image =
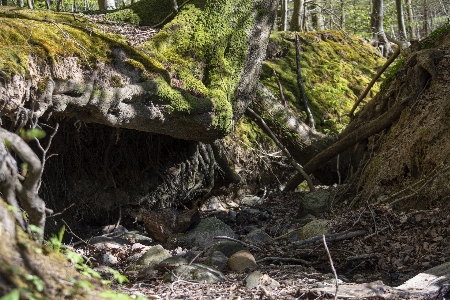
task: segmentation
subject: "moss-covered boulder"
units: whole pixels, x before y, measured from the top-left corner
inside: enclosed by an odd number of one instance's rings
[[[162,16],[163,20],[170,20],[146,43],[137,48],[129,46],[123,37],[102,32],[97,25],[84,16],[2,8],[0,12],[0,73],[2,77],[0,99],[3,114],[13,119],[18,111],[25,109],[32,118],[39,118],[50,113],[66,117],[75,117],[83,121],[170,135],[179,138],[210,142],[229,133],[250,102],[254,92],[273,20],[276,1],[269,0],[241,1],[234,0],[204,1],[186,2],[173,18],[165,19],[166,10],[151,9],[150,14]],[[149,6],[155,8],[164,4],[158,0],[144,0]]]
[[[299,33],[300,47],[300,61],[302,78],[307,99],[314,117],[317,129],[325,133],[334,133],[339,132],[349,123],[348,113],[359,96],[385,61],[383,57],[361,37],[338,31],[321,31],[317,32]],[[295,32],[277,32],[271,35],[267,51],[267,58],[262,67],[261,82],[279,99],[280,94],[277,82],[273,72],[276,72],[282,86],[286,101],[293,110],[305,111],[297,81]],[[379,91],[379,83],[370,92],[368,100]],[[306,120],[306,113],[300,113],[300,119]]]

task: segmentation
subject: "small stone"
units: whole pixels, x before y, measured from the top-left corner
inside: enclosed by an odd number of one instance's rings
[[[106,253],[107,254],[103,254],[102,260],[104,264],[109,265],[114,265],[118,263],[118,259],[114,256],[110,254]]]
[[[151,268],[165,259],[171,257],[170,253],[166,250],[160,245],[157,245],[152,247],[145,253],[134,263],[127,269],[127,272],[134,271],[140,271],[144,269]]]
[[[254,271],[248,275],[245,281],[246,283],[246,287],[250,289],[254,288],[258,286],[260,282],[260,278],[264,275],[262,273],[258,271]]]
[[[258,267],[257,266],[254,256],[249,252],[244,250],[241,250],[230,257],[228,261],[228,267],[233,271],[237,271],[239,272],[247,270],[247,269],[252,270]]]
[[[223,271],[227,265],[228,259],[228,258],[226,255],[219,251],[213,251],[209,257],[207,261],[207,264],[218,269],[218,270]]]
[[[244,237],[244,241],[252,243],[266,243],[271,241],[272,239],[267,233],[260,229],[254,229]]]

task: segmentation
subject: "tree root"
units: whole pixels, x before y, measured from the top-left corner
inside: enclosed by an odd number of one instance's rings
[[[2,142],[0,144],[1,165],[0,170],[0,190],[5,196],[7,202],[17,210],[14,213],[16,219],[24,230],[28,229],[21,215],[17,202],[17,197],[20,203],[28,215],[29,223],[38,227],[41,231],[35,233],[38,239],[43,237],[43,231],[45,226],[46,210],[44,201],[39,197],[37,192],[41,176],[41,172],[42,166],[40,160],[23,139],[17,135],[0,127],[0,138]],[[22,184],[19,180],[17,168],[17,163],[8,150],[7,147],[15,152],[23,162],[28,163],[28,169]]]

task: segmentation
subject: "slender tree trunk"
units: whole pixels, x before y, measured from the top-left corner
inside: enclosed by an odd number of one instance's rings
[[[428,36],[429,22],[428,18],[429,13],[428,8],[428,0],[424,0],[423,5],[423,36],[426,37]]]
[[[32,0],[27,0],[28,7],[29,9],[33,9],[33,4]]]
[[[313,3],[313,8],[312,21],[314,29],[318,30],[323,30],[325,29],[324,24],[324,19],[322,11],[322,6],[323,4],[321,0],[315,0]]]
[[[387,57],[394,52],[386,36],[384,29],[383,21],[384,15],[384,0],[373,0],[373,4],[371,18],[371,27],[373,31],[373,37],[372,44],[377,47],[382,47],[383,51],[383,56]]]
[[[304,0],[294,0],[294,7],[292,16],[290,24],[290,30],[293,31],[302,31],[303,25],[302,27],[303,22],[304,6]]]
[[[414,18],[411,0],[406,0],[407,17],[408,21],[408,31],[410,40],[415,40],[417,39],[414,25]]]
[[[341,12],[340,19],[340,30],[345,30],[345,23],[346,19],[345,10],[345,2],[344,0],[340,0],[340,8]]]
[[[112,10],[116,9],[115,2],[114,0],[98,0],[99,10]]]
[[[7,5],[7,0],[2,0],[1,3],[2,6],[7,6],[8,4]]]
[[[399,34],[399,40],[401,41],[405,41],[407,40],[405,23],[404,20],[404,13],[403,9],[402,0],[395,0],[397,12],[397,19]]]
[[[281,31],[286,31],[288,27],[287,28],[288,22],[288,0],[281,0]]]

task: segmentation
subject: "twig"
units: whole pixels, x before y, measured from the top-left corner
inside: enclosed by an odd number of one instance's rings
[[[284,238],[288,236],[292,233],[298,231],[299,231],[302,229],[300,228],[296,229],[295,229],[288,232],[280,236],[273,238],[273,240],[279,240]]]
[[[312,263],[308,261],[301,259],[294,258],[276,257],[266,257],[255,262],[258,264],[262,262],[269,261],[273,261],[290,262],[299,263],[307,266],[312,265]]]
[[[309,175],[305,172],[301,166],[295,160],[291,155],[287,149],[277,138],[262,118],[255,112],[250,108],[247,108],[247,111],[251,116],[252,117],[258,121],[258,125],[262,126],[262,128],[285,154],[292,165],[303,177],[307,182],[309,188],[311,192],[316,191],[316,190]]]
[[[400,46],[386,62],[373,78],[362,94],[361,94],[357,100],[348,115],[352,118],[356,109],[360,103],[367,95],[377,80],[396,58],[399,56],[400,52]]]
[[[330,241],[339,241],[361,236],[367,233],[367,231],[363,230],[353,231],[349,230],[343,232],[332,234],[326,234],[325,237]],[[320,244],[321,240],[320,236],[314,238],[292,243],[294,244],[299,248],[304,247],[310,245]]]
[[[385,227],[384,227],[379,230],[375,230],[375,232],[371,234],[364,237],[363,239],[365,240],[373,236],[378,235],[378,233],[379,233],[390,228],[391,227],[387,226]]]
[[[40,172],[41,178],[44,171],[45,164],[48,158],[49,158],[55,155],[53,153],[50,157],[46,157],[47,154],[51,145],[53,139],[57,132],[59,127],[59,123],[56,123],[56,125],[53,132],[52,133],[49,137],[49,140],[47,145],[45,149],[42,147],[39,141],[35,136],[34,140],[36,141],[38,147],[42,152],[42,167]],[[38,192],[41,186],[42,182],[42,181],[39,181],[37,188],[37,190]]]
[[[74,203],[71,204],[67,207],[63,209],[63,210],[59,212],[46,217],[48,220],[48,218],[52,218],[59,215],[63,214],[64,212],[76,204]]]
[[[366,259],[374,257],[378,257],[383,256],[379,253],[369,253],[371,254],[366,254],[351,256],[349,256],[345,259],[348,261],[352,261],[357,260]]]
[[[89,245],[89,243],[83,239],[81,238],[72,231],[70,227],[65,221],[66,220],[62,219],[61,220],[66,226],[66,231],[70,234],[74,236],[79,239],[79,240],[87,245]]]
[[[285,108],[287,107],[287,103],[284,95],[283,88],[277,74],[275,70],[273,70],[273,74],[278,86],[280,94],[280,96],[282,103]]]
[[[390,204],[391,207],[398,202],[399,202],[412,197],[417,194],[420,191],[433,180],[439,175],[446,171],[450,169],[450,166],[449,166],[445,168],[440,172],[437,172],[432,176],[421,186],[415,191],[412,193],[403,197],[399,198],[392,202]],[[420,179],[415,185],[418,183],[423,182],[423,179]],[[391,198],[393,197],[388,197]]]
[[[297,74],[297,84],[298,84],[302,99],[305,106],[305,109],[309,119],[309,126],[313,129],[315,129],[315,124],[313,116],[309,107],[309,106],[304,89],[302,80],[301,76],[300,55],[300,43],[298,33],[295,33],[296,39],[296,54]]]
[[[335,280],[336,290],[334,299],[337,300],[338,290],[339,286],[338,282],[338,278],[333,262],[332,258],[327,245],[325,235],[322,235],[323,243],[328,256],[331,268],[335,277]]]
[[[262,250],[260,247],[254,245],[248,244],[242,241],[226,236],[217,236],[213,238],[216,239],[223,239],[233,241],[240,244],[245,246],[251,248],[255,249],[259,251],[263,251]]]

